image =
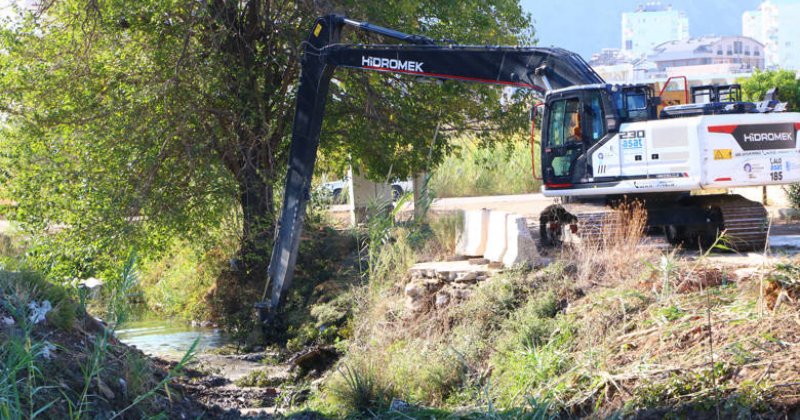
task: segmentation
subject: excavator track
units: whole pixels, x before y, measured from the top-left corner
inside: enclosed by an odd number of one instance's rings
[[[725,240],[729,246],[738,251],[755,251],[764,250],[768,239],[769,223],[768,213],[765,207],[759,203],[748,200],[740,196],[729,196],[724,198],[718,205],[722,223],[721,230],[725,232]]]
[[[767,244],[769,221],[768,214],[763,205],[737,195],[715,195],[711,196],[692,196],[679,204],[684,208],[691,208],[704,212],[707,222],[701,225],[671,226],[646,226],[645,231],[654,231],[659,234],[646,235],[642,244],[659,248],[668,248],[672,244],[694,249],[697,245],[706,250],[716,243],[740,252],[763,250]],[[612,208],[602,204],[582,204],[572,204],[554,205],[542,214],[540,221],[540,232],[543,244],[568,243],[574,244],[587,242],[601,244],[608,242],[611,238],[624,239],[625,235],[630,235],[626,226],[629,214],[624,211]],[[680,232],[678,237],[663,234],[670,230]],[[716,240],[723,231],[725,236],[719,241]]]

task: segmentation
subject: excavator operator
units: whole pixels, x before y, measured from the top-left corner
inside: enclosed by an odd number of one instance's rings
[[[567,134],[568,132],[568,141],[577,143],[583,141],[582,136],[582,131],[581,127],[580,114],[576,112],[577,113],[572,113],[568,125]]]

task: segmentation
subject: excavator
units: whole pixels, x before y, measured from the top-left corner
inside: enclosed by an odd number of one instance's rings
[[[620,85],[606,83],[579,55],[560,48],[461,45],[405,33],[333,14],[317,18],[304,45],[282,210],[263,300],[255,306],[265,321],[275,315],[291,285],[331,78],[336,68],[340,68],[530,89],[543,100],[540,171],[543,195],[560,199],[539,215],[541,244],[554,245],[583,231],[596,231],[597,215],[611,211],[620,200],[633,198],[645,204],[648,228],[660,229],[671,244],[690,243],[708,244],[723,230],[733,237],[738,250],[763,248],[767,239],[768,216],[764,206],[737,195],[722,194],[698,195],[693,192],[740,186],[760,186],[800,182],[800,152],[796,141],[800,123],[800,114],[785,112],[785,105],[770,97],[759,103],[742,102],[734,95],[709,95],[713,100],[664,106],[651,85],[640,84]],[[345,26],[399,41],[393,44],[341,44],[341,33]]]

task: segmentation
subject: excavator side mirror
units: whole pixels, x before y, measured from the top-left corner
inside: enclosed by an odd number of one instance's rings
[[[531,121],[532,121],[544,113],[545,104],[543,102],[539,102],[535,104],[530,108],[529,117]]]

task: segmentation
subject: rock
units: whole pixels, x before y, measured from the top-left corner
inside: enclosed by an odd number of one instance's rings
[[[453,289],[451,294],[453,298],[455,298],[459,300],[463,300],[467,299],[471,296],[472,292],[472,288],[460,288],[458,289]]]
[[[493,269],[500,269],[504,268],[504,266],[502,262],[497,261],[493,261],[488,264],[488,268]]]
[[[109,400],[113,400],[115,397],[115,395],[111,389],[106,385],[102,379],[101,380],[99,376],[96,379],[96,381],[98,388],[105,398]]]
[[[507,218],[509,214],[503,211],[491,211],[489,216],[487,242],[483,257],[492,262],[501,262],[506,251],[507,245]]]
[[[455,282],[462,283],[472,283],[476,282],[477,278],[477,273],[475,272],[463,272],[457,274],[455,279],[454,280]]]
[[[527,222],[525,218],[515,214],[511,214],[506,219],[507,223],[506,230],[506,250],[502,260],[503,264],[507,267],[519,265],[525,265],[532,266],[539,257],[539,254],[534,241],[527,226]]]
[[[390,411],[394,411],[403,412],[409,410],[411,406],[410,405],[409,403],[399,399],[395,398],[391,401],[390,406]]]
[[[464,213],[462,230],[456,247],[456,253],[460,255],[471,256],[480,256],[484,254],[486,247],[488,230],[489,214],[489,210],[485,209],[478,210],[466,211]]]
[[[11,326],[15,325],[15,320],[13,319],[14,318],[2,316],[4,317],[0,317],[0,323],[5,326]]]
[[[203,321],[200,323],[200,327],[205,328],[207,328],[211,327],[212,323],[209,321]]]
[[[287,361],[292,367],[292,369],[299,368],[306,372],[314,370],[321,372],[328,368],[338,359],[339,355],[334,346],[316,346],[304,350],[296,354]]]
[[[468,260],[470,265],[485,265],[489,263],[490,262],[488,259],[484,258],[471,258]]]
[[[118,381],[119,383],[123,394],[127,394],[127,382],[122,378],[118,378]]]
[[[450,294],[446,291],[438,291],[435,297],[435,305],[437,309],[440,309],[446,306],[450,303],[451,298]]]
[[[734,281],[746,281],[754,278],[759,275],[759,271],[760,271],[758,267],[747,267],[738,269],[733,272]]]
[[[419,298],[425,294],[425,289],[421,282],[414,281],[407,284],[404,290],[405,295],[410,298]]]

